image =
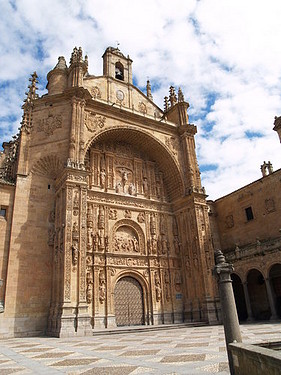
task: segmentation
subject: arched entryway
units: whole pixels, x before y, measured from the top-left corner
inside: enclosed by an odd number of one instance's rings
[[[269,275],[270,284],[272,288],[273,296],[275,304],[276,312],[278,317],[281,318],[281,264],[276,264],[272,266],[270,270]]]
[[[233,289],[236,305],[239,321],[244,321],[248,319],[247,309],[246,305],[244,292],[242,283],[240,278],[237,274],[233,273],[231,276]]]
[[[114,292],[115,313],[116,321],[116,326],[121,326],[144,325],[144,304],[143,291],[142,287],[138,281],[134,278],[130,276],[125,276],[119,280],[116,284]]]
[[[248,285],[248,289],[251,305],[253,316],[256,320],[267,320],[271,317],[271,312],[267,294],[267,292],[264,278],[260,271],[253,269],[249,271],[247,278]]]

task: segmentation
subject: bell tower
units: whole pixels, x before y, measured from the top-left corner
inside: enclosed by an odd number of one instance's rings
[[[103,55],[103,75],[128,83],[132,84],[132,61],[129,56],[125,57],[118,48],[108,47]]]

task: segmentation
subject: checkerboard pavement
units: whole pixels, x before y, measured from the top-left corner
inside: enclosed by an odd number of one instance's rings
[[[42,337],[4,339],[0,340],[0,374],[63,374],[74,375],[78,374],[97,375],[108,375],[165,374],[169,375],[184,374],[192,375],[199,374],[217,374],[224,375],[229,374],[223,327],[219,326],[201,326],[153,331],[121,333],[108,335],[95,335],[91,337],[56,338]],[[281,340],[281,327],[280,323],[254,324],[240,325],[244,343],[255,343]]]

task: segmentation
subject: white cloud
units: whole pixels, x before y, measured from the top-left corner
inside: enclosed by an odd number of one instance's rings
[[[199,161],[201,165],[215,164],[218,169],[202,173],[202,179],[210,198],[216,198],[260,177],[259,167],[264,160],[271,160],[275,168],[280,168],[280,146],[277,135],[272,131],[274,116],[281,114],[281,65],[280,24],[281,2],[275,1],[210,0],[190,1],[145,0],[141,2],[126,0],[115,2],[108,0],[43,0],[39,2],[34,0],[0,0],[1,16],[0,28],[1,40],[0,78],[2,85],[0,92],[0,134],[6,142],[17,129],[21,116],[21,102],[27,87],[29,74],[36,70],[41,82],[40,93],[43,89],[47,72],[55,66],[58,56],[65,55],[67,62],[74,46],[81,46],[89,56],[89,73],[98,75],[102,73],[102,55],[107,46],[120,42],[120,49],[134,60],[133,73],[140,87],[144,87],[148,76],[152,84],[157,83],[157,89],[153,93],[155,102],[161,107],[171,84],[182,87],[185,97],[190,103],[190,121],[198,124],[197,147]],[[253,133],[261,135],[250,139],[246,136]]]

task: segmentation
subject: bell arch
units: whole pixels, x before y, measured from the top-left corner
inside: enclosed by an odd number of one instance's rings
[[[102,142],[125,142],[141,150],[149,157],[157,163],[163,172],[164,182],[167,192],[169,201],[173,201],[184,195],[184,180],[178,162],[168,147],[152,135],[140,129],[120,125],[104,130],[89,140],[86,148],[85,157],[90,149],[95,143]]]

